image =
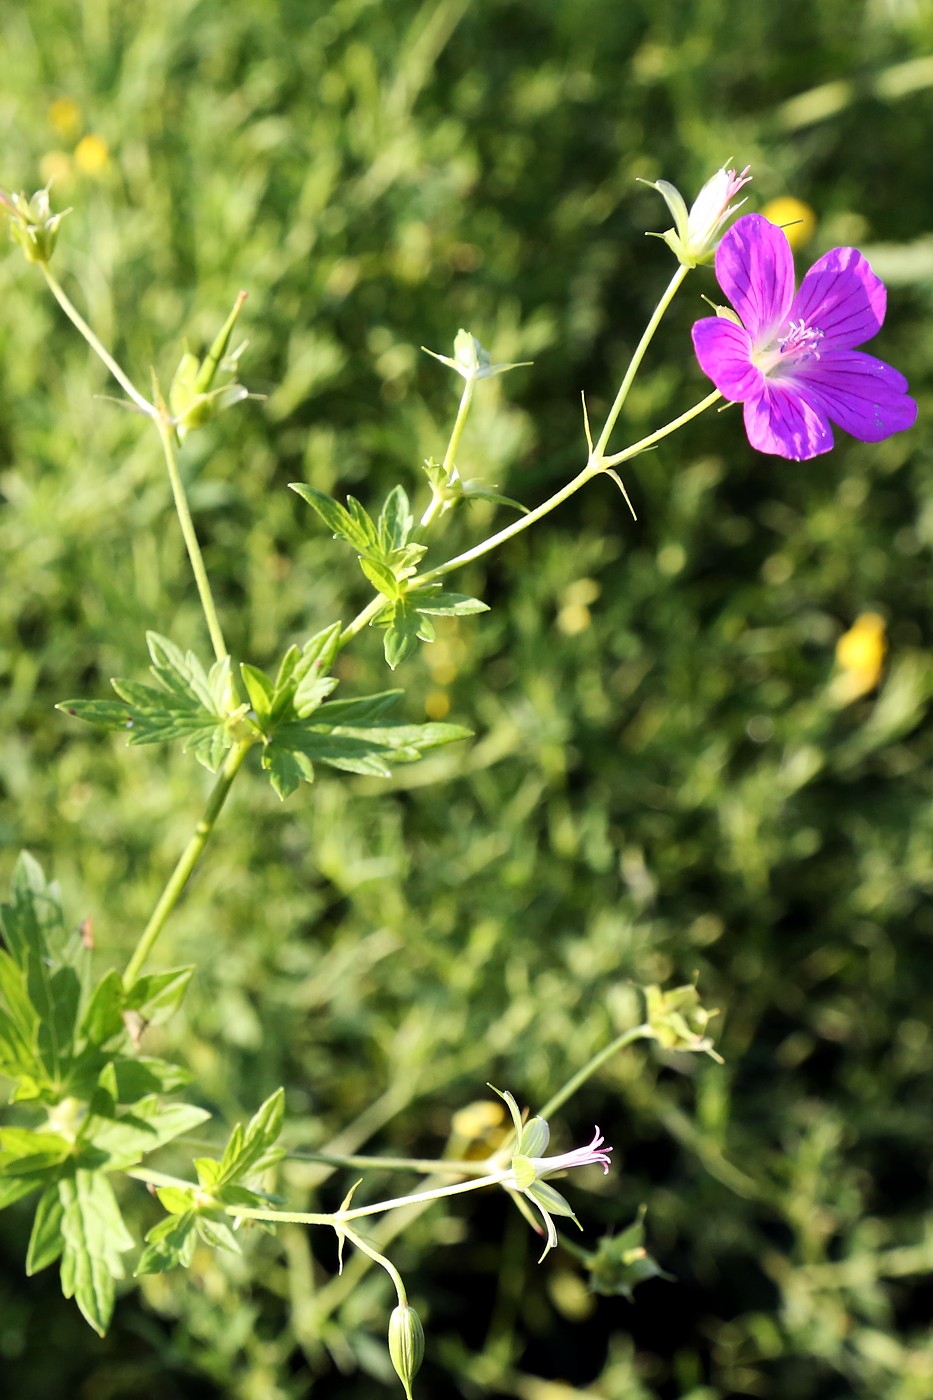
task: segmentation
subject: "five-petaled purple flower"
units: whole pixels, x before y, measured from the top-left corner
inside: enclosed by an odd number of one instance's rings
[[[852,247],[831,249],[809,270],[795,296],[792,252],[784,232],[759,214],[742,215],[722,239],[715,258],[716,278],[738,314],[741,325],[727,315],[702,319],[693,326],[693,340],[700,366],[727,400],[743,403],[745,428],[751,445],[759,451],[797,460],[809,459],[833,448],[831,421],[862,441],[875,442],[914,425],[917,409],[904,376],[883,361],[856,349],[880,330],[886,310],[886,289],[863,255]]]

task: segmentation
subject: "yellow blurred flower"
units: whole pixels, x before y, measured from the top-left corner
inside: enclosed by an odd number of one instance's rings
[[[769,202],[760,210],[761,214],[773,224],[783,228],[791,246],[795,250],[801,248],[811,240],[816,227],[816,216],[812,208],[804,202],[792,196],[783,196]]]
[[[504,1106],[490,1101],[475,1101],[453,1114],[451,1139],[454,1152],[468,1159],[482,1159],[501,1145],[509,1130],[505,1123],[506,1116]]]
[[[39,168],[43,184],[48,187],[54,185],[60,186],[69,184],[73,177],[72,159],[67,152],[60,150],[53,150],[46,153],[40,160]]]
[[[859,616],[849,630],[841,636],[836,646],[836,661],[839,671],[832,684],[833,696],[839,704],[849,703],[874,689],[880,680],[886,648],[886,625],[883,617],[872,611]]]
[[[48,110],[48,116],[51,126],[61,137],[74,138],[80,130],[83,123],[81,110],[77,102],[71,97],[59,97],[52,101]]]
[[[434,689],[428,692],[424,705],[425,713],[427,718],[434,721],[443,720],[449,714],[451,706],[449,695],[443,690]]]
[[[108,146],[103,137],[95,133],[91,133],[82,138],[75,149],[74,158],[77,167],[84,175],[95,176],[104,172],[110,163],[110,155]]]

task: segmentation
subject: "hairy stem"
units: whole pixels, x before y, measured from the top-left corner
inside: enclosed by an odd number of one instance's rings
[[[40,266],[50,290],[58,303],[73,324],[137,407],[148,417],[156,419],[157,413],[155,407],[140,394],[131,381],[100,341],[87,323],[77,310],[46,263],[42,262]]]
[[[123,975],[124,987],[130,987],[136,981],[157,939],[180,897],[209,839],[233,782],[252,743],[249,739],[236,744],[230,750],[218,776],[202,817],[174,869],[142,934]]]
[[[689,270],[687,266],[679,265],[658,303],[637,345],[595,446],[594,455],[598,458],[602,457],[640,365],[660,322]]]
[[[162,412],[157,415],[156,421],[162,445],[176,509],[214,651],[218,660],[224,659],[228,654],[218,615],[178,466],[174,429],[166,414]]]
[[[576,1093],[580,1086],[607,1061],[619,1051],[640,1040],[654,1038],[654,1032],[649,1024],[641,1024],[622,1033],[596,1054],[563,1085],[547,1102],[539,1111],[539,1116],[547,1119]]]

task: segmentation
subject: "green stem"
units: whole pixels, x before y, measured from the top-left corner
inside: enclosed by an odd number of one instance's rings
[[[424,586],[439,577],[483,555],[538,521],[570,497],[592,478],[637,455],[680,428],[718,401],[722,396],[717,390],[664,426],[612,457],[600,458],[595,448],[590,459],[578,475],[542,504],[478,545],[413,580],[410,586],[413,590]]]
[[[337,1155],[298,1151],[286,1153],[287,1160],[314,1163],[340,1168],[367,1170],[411,1171],[427,1175],[437,1174],[480,1175],[486,1173],[487,1161],[447,1159],[425,1159],[401,1157],[354,1155]],[[189,1140],[185,1139],[186,1145],[191,1146]],[[205,1144],[208,1151],[211,1145]]]
[[[510,1175],[505,1170],[469,1181],[389,1199],[366,1206],[330,1213],[286,1212],[267,1209],[225,1206],[226,1213],[237,1218],[262,1220],[271,1223],[286,1223],[340,1226],[352,1220],[386,1212],[414,1204],[425,1203],[502,1183]]]
[[[341,649],[371,621],[387,603],[383,595],[377,594],[360,612],[342,632],[338,642],[338,648]]]
[[[455,456],[471,405],[476,381],[472,375],[466,378],[458,410],[442,465],[448,484],[452,484],[455,470]],[[420,522],[420,528],[425,531],[445,504],[445,495],[432,487],[432,499]]]
[[[718,391],[661,429],[609,459],[603,455],[635,377],[658,326],[690,268],[679,264],[658,303],[637,345],[599,436],[582,471],[546,501],[485,541],[411,581],[410,588],[415,590],[480,557],[539,521],[573,495],[595,476],[646,449],[692,419],[720,398]],[[443,464],[448,480],[453,469],[453,459],[471,403],[474,379],[467,379]],[[371,601],[341,633],[340,644],[341,648],[370,622],[386,602],[381,595]],[[421,522],[422,529],[429,525],[443,505],[443,497],[436,492]]]
[[[203,611],[217,659],[222,661],[228,654],[217,612],[179,469],[177,459],[174,428],[165,413],[158,413],[156,422],[161,440],[175,505],[199,594]]]
[[[656,443],[677,430],[708,409],[722,398],[720,391],[714,390],[701,401],[667,424],[621,452],[602,459],[604,468],[612,468],[628,460],[651,447]]]
[[[662,318],[690,269],[686,266],[679,265],[657,305],[638,343],[594,449],[594,456],[601,459],[642,360]]]
[[[536,523],[573,495],[585,484],[602,470],[601,466],[591,458],[581,472],[546,501],[483,542],[413,580],[410,587],[419,588],[463,565],[483,555]]]
[[[539,1111],[539,1117],[547,1119],[569,1099],[586,1080],[619,1051],[641,1039],[654,1039],[654,1032],[649,1024],[641,1024],[621,1034],[595,1055],[556,1092]]]
[[[175,906],[207,843],[234,780],[253,741],[244,739],[230,749],[210,796],[203,815],[169,879],[131,957],[123,976],[124,986],[128,988],[136,981],[157,939]]]
[[[397,1293],[399,1305],[403,1307],[408,1305],[407,1293],[400,1274],[388,1258],[380,1253],[355,1232],[343,1227],[340,1232],[353,1243],[355,1247],[386,1270],[392,1279]]]
[[[141,411],[150,418],[157,418],[156,408],[141,395],[77,310],[46,263],[40,264],[48,286],[59,305],[83,337],[127,394]]]

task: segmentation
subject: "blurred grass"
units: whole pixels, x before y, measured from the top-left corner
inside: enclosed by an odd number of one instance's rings
[[[228,1125],[285,1082],[295,1147],[315,1148],[346,1127],[367,1150],[438,1151],[453,1113],[499,1082],[533,1106],[627,1021],[630,981],[685,980],[695,969],[721,1020],[725,1068],[633,1052],[607,1067],[559,1117],[565,1143],[601,1123],[619,1169],[573,1197],[590,1241],[629,1222],[645,1199],[652,1252],[678,1281],[645,1284],[633,1305],[580,1295],[567,1252],[536,1268],[534,1243],[498,1199],[426,1214],[392,1248],[429,1333],[422,1393],[557,1400],[548,1377],[607,1400],[927,1400],[933,1389],[930,1317],[931,888],[929,551],[933,536],[927,373],[930,355],[930,5],[903,0],[758,6],[673,0],[297,4],[31,0],[2,10],[4,180],[33,188],[55,170],[57,199],[73,206],[55,259],[60,277],[131,374],[170,378],[184,341],[207,342],[241,286],[249,291],[245,382],[267,395],[186,444],[184,466],[231,647],[257,665],[364,601],[356,570],[285,486],[296,478],[376,504],[397,479],[416,491],[421,458],[442,452],[457,400],[451,380],[416,347],[444,350],[465,324],[501,359],[537,362],[478,393],[462,465],[533,504],[583,463],[580,389],[597,419],[669,272],[661,202],[634,179],[664,176],[690,192],[729,155],[755,168],[754,206],[787,193],[810,203],[819,221],[803,264],[837,242],[865,245],[891,283],[890,318],[874,349],[909,375],[922,409],[916,432],[873,447],[842,440],[830,456],[800,465],[752,455],[733,410],[637,461],[627,475],[637,526],[608,481],[463,577],[493,614],[452,626],[406,670],[409,713],[471,723],[478,739],[385,783],[325,780],[281,806],[257,776],[244,777],[159,957],[201,966],[185,1016],[159,1034],[195,1071],[199,1094]],[[141,420],[97,398],[112,386],[13,252],[0,263],[0,713],[0,875],[27,844],[56,872],[73,918],[93,915],[102,965],[124,959],[202,805],[207,778],[177,755],[125,749],[53,712],[55,701],[143,671],[145,628],[208,649],[153,440]],[[387,1373],[384,1280],[369,1274],[320,1330],[313,1320],[335,1266],[331,1241],[297,1231],[251,1248],[249,1265],[198,1256],[190,1278],[155,1280],[124,1300],[110,1339],[93,1340],[47,1274],[24,1282],[25,1214],[0,1216],[0,1353],[21,1397],[362,1395]],[[626,410],[626,438],[648,431],[704,392],[686,337],[711,274],[690,278]],[[869,606],[887,619],[890,652],[879,691],[840,708],[832,692],[834,642]],[[345,692],[385,684],[379,638],[367,633],[342,661]],[[349,1183],[289,1168],[291,1199],[337,1201]],[[452,523],[443,548],[466,546],[501,518],[484,505]]]

